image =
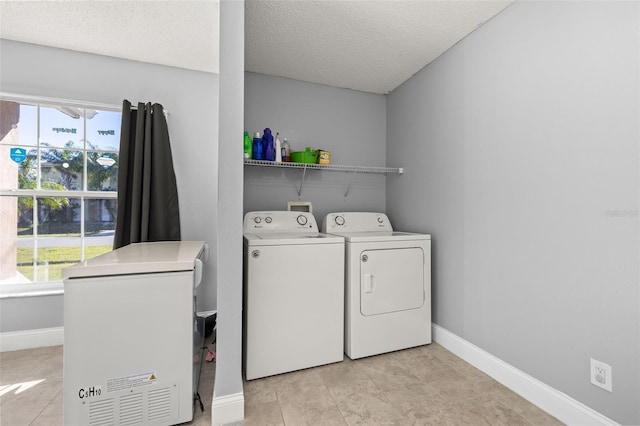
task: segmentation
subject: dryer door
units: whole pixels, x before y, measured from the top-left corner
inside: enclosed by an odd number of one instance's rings
[[[363,316],[368,316],[413,309],[417,309],[423,306],[425,300],[424,283],[424,251],[420,248],[411,248],[368,250],[362,251],[360,255],[360,274],[361,312]]]

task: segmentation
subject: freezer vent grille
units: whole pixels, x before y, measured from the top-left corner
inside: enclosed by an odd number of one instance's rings
[[[119,423],[121,426],[125,426],[143,423],[143,395],[139,393],[137,394],[127,395],[120,398],[120,404]]]
[[[149,421],[155,421],[171,417],[171,388],[161,388],[148,392],[148,417]]]
[[[114,424],[114,418],[113,414],[114,410],[114,400],[111,398],[90,402],[89,405],[89,426],[106,426]]]

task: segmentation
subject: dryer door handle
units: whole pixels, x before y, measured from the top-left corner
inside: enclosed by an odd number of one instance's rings
[[[374,275],[372,274],[365,274],[365,293],[371,293],[375,290]]]

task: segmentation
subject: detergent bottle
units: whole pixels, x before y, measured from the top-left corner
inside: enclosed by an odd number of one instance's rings
[[[274,142],[273,136],[269,128],[265,128],[262,138],[263,146],[263,150],[264,160],[269,161],[275,161]]]
[[[263,143],[260,133],[261,132],[255,132],[254,139],[253,137],[252,149],[253,159],[258,160],[264,160],[264,156]]]
[[[244,134],[244,158],[247,159],[251,159],[252,157],[252,141],[247,131],[245,131]]]

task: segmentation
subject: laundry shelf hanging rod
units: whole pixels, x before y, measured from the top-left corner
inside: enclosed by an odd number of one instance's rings
[[[244,164],[248,166],[270,167],[283,168],[306,169],[334,171],[376,174],[403,174],[404,172],[403,168],[382,167],[374,166],[360,166],[338,165],[327,165],[311,163],[277,162],[260,160],[245,159]]]

